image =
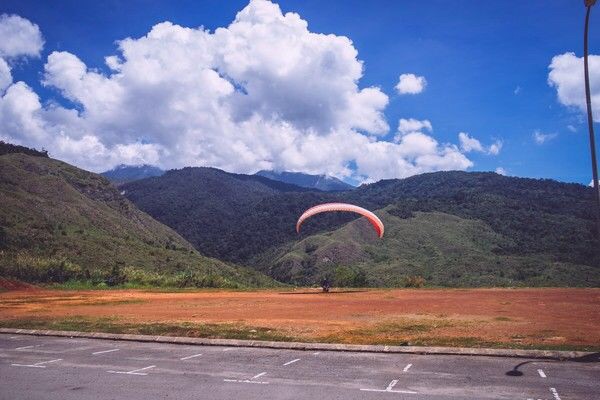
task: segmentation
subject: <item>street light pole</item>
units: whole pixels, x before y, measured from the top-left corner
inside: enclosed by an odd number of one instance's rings
[[[598,174],[596,154],[594,129],[589,79],[588,56],[588,38],[589,18],[591,9],[597,0],[584,0],[584,3],[587,9],[585,18],[584,37],[584,70],[585,90],[587,110],[588,125],[589,133],[591,154],[594,195],[597,203],[596,218],[596,233],[600,239],[600,188],[598,180]]]

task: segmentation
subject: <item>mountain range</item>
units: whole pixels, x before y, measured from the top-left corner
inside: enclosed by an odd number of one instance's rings
[[[329,175],[314,175],[297,172],[279,171],[271,171],[261,170],[255,174],[261,176],[271,179],[296,185],[301,187],[315,189],[323,191],[342,191],[355,189],[355,187]]]
[[[126,165],[122,164],[100,174],[102,175],[115,184],[119,184],[149,177],[160,176],[165,172],[158,167],[146,164],[140,165]]]
[[[354,189],[354,186],[346,183],[334,177],[326,175],[314,175],[297,172],[261,170],[255,174],[272,180],[286,183],[306,188],[324,191],[341,191]],[[155,177],[163,175],[166,172],[158,167],[146,164],[140,165],[129,165],[121,164],[110,170],[100,173],[116,185],[151,177]]]
[[[352,282],[357,275],[357,283],[394,286],[412,276],[420,276],[428,283],[441,286],[532,285],[599,285],[600,249],[593,233],[593,198],[591,189],[581,185],[545,180],[508,177],[492,173],[450,171],[424,174],[404,179],[385,180],[343,192],[322,192],[289,185],[281,188],[258,181],[256,176],[233,174],[209,168],[185,168],[171,171],[160,177],[135,181],[122,186],[126,196],[141,209],[180,233],[202,253],[215,258],[250,266],[284,282],[310,285],[331,274]],[[372,242],[373,236],[353,236],[347,233],[360,223],[354,215],[334,213],[315,217],[305,223],[301,237],[295,233],[295,221],[304,210],[313,205],[333,201],[351,202],[376,211],[388,228],[383,240]]]
[[[111,284],[242,287],[275,285],[276,281],[298,285],[311,285],[326,277],[343,286],[600,286],[600,247],[594,235],[594,205],[592,188],[547,180],[508,177],[492,173],[455,171],[428,173],[407,178],[384,180],[349,190],[324,191],[258,175],[233,174],[215,168],[189,167],[119,184],[118,188],[104,177],[49,158],[45,152],[20,152],[16,147],[0,146],[0,195],[4,206],[0,210],[0,275],[36,282],[80,280]],[[318,215],[306,221],[299,236],[295,231],[295,221],[306,208],[325,202],[349,202],[373,210],[387,226],[383,239],[377,238],[367,221],[352,214],[332,213]]]

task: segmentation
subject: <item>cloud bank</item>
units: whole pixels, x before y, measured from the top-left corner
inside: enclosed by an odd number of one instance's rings
[[[389,127],[384,114],[389,98],[379,87],[359,87],[364,67],[351,40],[346,37],[308,31],[308,23],[295,13],[282,13],[278,5],[266,0],[254,0],[238,13],[230,25],[211,32],[202,28],[189,28],[166,22],[156,24],[144,37],[119,40],[117,53],[105,58],[108,74],[90,67],[74,54],[64,51],[50,52],[44,67],[42,84],[77,106],[70,109],[53,100],[45,102],[24,82],[13,82],[10,70],[10,57],[39,55],[43,42],[38,26],[17,16],[1,16],[0,31],[8,35],[0,51],[0,139],[48,149],[53,156],[94,171],[106,170],[117,164],[152,164],[167,168],[187,166],[211,166],[234,172],[251,173],[261,169],[272,169],[323,173],[365,181],[408,176],[423,172],[470,168],[473,164],[463,153],[468,151],[452,144],[440,144],[431,135],[432,129],[430,121],[401,120],[394,141],[385,140]],[[425,79],[413,75],[403,82],[402,74],[398,88],[416,93],[423,90]]]

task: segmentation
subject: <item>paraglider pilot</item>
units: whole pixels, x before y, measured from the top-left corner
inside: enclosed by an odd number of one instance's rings
[[[322,282],[321,284],[323,291],[323,292],[328,293],[330,289],[331,285],[329,279],[330,278],[325,277]]]

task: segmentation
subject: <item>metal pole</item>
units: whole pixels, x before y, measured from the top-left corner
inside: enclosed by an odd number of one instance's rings
[[[598,174],[596,154],[595,137],[594,130],[589,79],[588,58],[588,32],[590,11],[596,0],[584,0],[584,3],[587,8],[585,20],[584,35],[584,70],[585,90],[587,110],[588,125],[590,142],[594,196],[596,199],[597,204],[596,221],[596,233],[600,239],[600,188],[598,180]]]

